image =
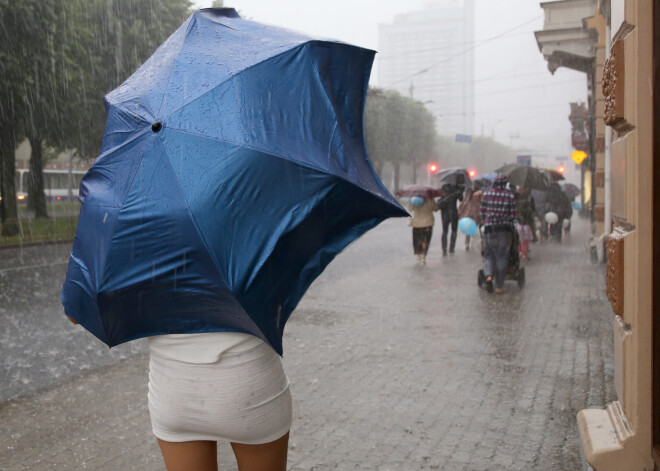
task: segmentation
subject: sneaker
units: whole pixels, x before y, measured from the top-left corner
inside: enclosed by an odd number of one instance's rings
[[[492,277],[488,277],[486,281],[486,288],[487,292],[492,293],[493,291],[493,282]]]
[[[504,289],[502,288],[495,288],[495,293],[500,294],[504,293]]]

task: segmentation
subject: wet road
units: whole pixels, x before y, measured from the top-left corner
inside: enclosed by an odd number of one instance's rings
[[[72,324],[66,319],[60,300],[60,292],[66,271],[70,247],[69,243],[0,250],[0,355],[1,361],[0,380],[0,402],[18,396],[32,393],[55,382],[61,381],[88,369],[112,363],[143,350],[144,342],[133,342],[110,350],[89,333]]]
[[[575,413],[584,407],[601,407],[613,400],[611,311],[604,294],[604,266],[591,264],[586,249],[588,223],[574,218],[573,234],[560,245],[553,242],[534,245],[527,265],[527,286],[522,290],[509,281],[504,295],[489,294],[475,286],[481,258],[478,251],[464,252],[461,238],[455,256],[441,257],[439,231],[434,234],[427,266],[417,264],[412,254],[410,231],[403,220],[388,221],[366,235],[338,257],[308,291],[286,328],[284,364],[292,384],[294,412],[289,464],[291,471],[343,469],[544,470],[580,470]],[[150,432],[146,403],[146,357],[139,342],[111,350],[63,318],[59,296],[68,248],[61,246],[2,252],[0,304],[1,339],[5,397],[27,394],[51,384],[36,395],[0,404],[0,435],[11,437],[0,455],[8,470],[37,469],[164,469]],[[225,446],[220,448],[222,470],[236,470]]]

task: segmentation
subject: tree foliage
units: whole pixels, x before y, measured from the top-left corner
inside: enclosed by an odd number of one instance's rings
[[[365,130],[368,153],[379,175],[385,162],[393,165],[395,174],[394,179],[395,190],[398,189],[400,166],[404,164],[412,164],[414,168],[416,162],[425,162],[433,158],[436,140],[435,119],[422,103],[406,97],[393,90],[384,90],[372,88],[368,93],[365,111]]]
[[[2,202],[0,206],[4,233],[15,232],[16,208],[13,185],[14,149],[25,136],[30,140],[32,151],[30,166],[29,199],[37,216],[46,216],[42,176],[44,147],[60,149],[75,148],[80,157],[87,158],[95,156],[100,145],[105,119],[102,97],[126,79],[190,14],[191,1],[186,0],[33,0],[0,0],[0,161]]]

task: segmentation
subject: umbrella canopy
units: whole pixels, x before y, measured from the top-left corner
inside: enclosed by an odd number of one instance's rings
[[[418,185],[410,185],[401,189],[396,192],[396,196],[401,197],[411,197],[418,196],[427,199],[443,196],[442,190],[428,186]]]
[[[511,184],[528,189],[546,190],[548,186],[546,181],[542,174],[536,169],[527,165],[514,163],[505,165],[496,170],[497,173],[501,173],[507,176]]]
[[[574,184],[567,182],[561,182],[559,184],[563,192],[571,199],[575,198],[581,194],[581,190]]]
[[[556,182],[563,180],[565,180],[565,177],[559,172],[555,170],[546,168],[544,168],[539,170],[544,175],[544,177],[547,178],[549,183]]]
[[[366,155],[363,131],[363,109],[374,52],[338,42],[313,40],[299,34],[241,19],[233,9],[206,9],[194,13],[129,79],[105,97],[108,118],[100,156],[80,183],[81,213],[62,294],[65,312],[109,346],[156,334],[226,331],[246,332],[261,337],[281,354],[284,324],[308,287],[340,250],[388,216],[409,216],[378,179]]]
[[[492,187],[494,180],[497,175],[495,172],[491,172],[479,176],[478,178],[472,180],[472,185],[475,190],[479,190],[488,189]]]
[[[466,169],[458,167],[450,167],[439,171],[436,175],[436,180],[440,186],[448,184],[465,188],[471,188],[472,186],[470,177],[468,172]]]

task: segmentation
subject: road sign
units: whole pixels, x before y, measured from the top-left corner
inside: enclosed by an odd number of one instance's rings
[[[581,164],[583,160],[587,158],[587,154],[583,151],[579,150],[575,150],[571,155],[571,158],[574,160],[577,165]]]
[[[518,155],[516,161],[518,162],[517,163],[525,165],[531,165],[531,155]]]
[[[458,142],[467,143],[471,143],[472,141],[472,137],[471,135],[461,134],[456,134],[455,141]]]

